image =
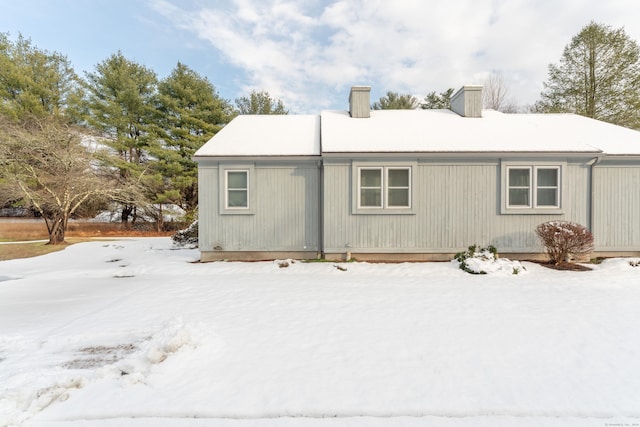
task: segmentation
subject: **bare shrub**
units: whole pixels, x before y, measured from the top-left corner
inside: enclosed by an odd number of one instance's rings
[[[541,224],[536,227],[535,232],[541,240],[544,245],[550,261],[557,265],[567,262],[574,257],[587,254],[593,251],[594,247],[594,238],[591,232],[585,227],[579,224],[568,221],[550,221]]]

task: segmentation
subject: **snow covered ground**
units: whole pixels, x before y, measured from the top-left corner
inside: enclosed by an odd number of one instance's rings
[[[456,263],[382,264],[353,263],[337,264],[295,262],[281,268],[278,262],[193,264],[199,257],[197,250],[173,249],[168,237],[74,244],[63,251],[36,258],[0,262],[0,425],[63,427],[94,426],[244,426],[446,426],[591,426],[640,425],[640,267],[631,266],[628,259],[607,260],[589,272],[561,272],[524,262],[526,273],[471,275],[458,269]]]

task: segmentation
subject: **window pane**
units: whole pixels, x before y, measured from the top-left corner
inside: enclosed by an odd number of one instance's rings
[[[528,187],[530,184],[530,178],[529,169],[517,169],[509,168],[509,187]]]
[[[228,207],[232,208],[236,207],[248,207],[247,190],[228,190]]]
[[[389,187],[409,187],[409,169],[388,169],[388,183]]]
[[[554,168],[555,169],[543,169],[539,168],[537,171],[537,187],[557,187],[558,183],[558,170]]]
[[[360,176],[361,178],[360,183],[361,187],[381,187],[382,178],[381,169],[360,169]]]
[[[557,190],[554,188],[546,188],[542,189],[537,189],[537,206],[557,206]]]
[[[360,201],[360,205],[363,207],[381,207],[381,189],[361,189],[360,196],[361,196]]]
[[[388,194],[388,206],[393,207],[409,207],[409,189],[389,189]]]
[[[509,199],[508,206],[529,206],[529,189],[509,189]]]
[[[227,188],[232,189],[247,189],[247,171],[227,171]]]

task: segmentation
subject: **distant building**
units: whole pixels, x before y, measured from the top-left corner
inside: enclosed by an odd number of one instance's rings
[[[0,208],[0,217],[33,217],[34,215],[33,211],[29,209],[20,207],[12,207],[8,208]]]

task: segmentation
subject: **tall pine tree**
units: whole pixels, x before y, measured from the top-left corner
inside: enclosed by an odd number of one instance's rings
[[[396,110],[401,109],[415,109],[419,104],[417,99],[413,95],[407,94],[400,94],[396,92],[388,91],[386,95],[382,97],[370,107],[375,110],[383,110],[392,109]]]
[[[53,115],[70,120],[78,119],[80,101],[82,97],[81,83],[66,56],[55,52],[51,53],[38,48],[32,44],[30,40],[20,36],[14,41],[10,40],[7,34],[0,33],[0,114],[16,119],[22,119],[29,116],[36,117],[43,117],[47,115]]]
[[[118,162],[115,166],[120,170],[121,180],[131,182],[141,182],[149,167],[149,150],[157,138],[155,124],[158,120],[158,113],[156,109],[157,77],[153,71],[124,57],[122,53],[118,52],[97,65],[93,73],[87,73],[87,87],[89,95],[87,101],[87,122],[99,131],[109,144],[118,154]],[[135,202],[123,199],[121,217],[124,225],[128,227],[130,217],[133,223],[136,219],[138,206],[146,201],[142,200]]]
[[[154,198],[157,204],[168,203],[178,204],[186,213],[187,219],[192,219],[198,204],[197,177],[197,166],[192,159],[193,154],[232,118],[233,110],[229,102],[221,98],[209,81],[182,63],[178,63],[170,75],[159,83],[158,88],[159,93],[157,106],[159,113],[158,129],[159,140],[152,150],[152,156],[158,160],[154,165],[155,172],[160,174],[165,180],[154,179],[156,192]]]
[[[430,92],[424,99],[420,106],[423,109],[451,109],[451,98],[455,90],[454,88],[450,88],[445,91],[440,93],[439,95],[434,91]]]
[[[640,48],[637,42],[631,39],[622,28],[617,29],[591,22],[578,33],[565,48],[559,63],[549,65],[549,75],[539,102],[534,106],[538,112],[570,112],[640,130]]]
[[[247,96],[240,97],[235,100],[236,107],[239,114],[267,115],[274,114],[288,114],[289,112],[285,107],[283,102],[279,99],[274,98],[266,91],[256,91],[254,90]]]

